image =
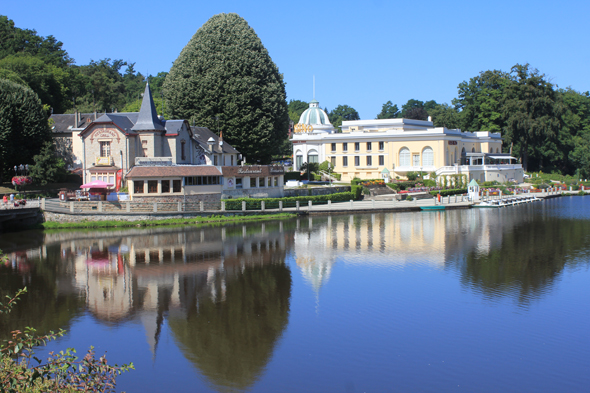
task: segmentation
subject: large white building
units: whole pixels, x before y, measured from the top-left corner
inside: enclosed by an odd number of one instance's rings
[[[336,132],[324,111],[320,110],[315,99],[303,114],[292,138],[295,170],[300,170],[302,163],[330,161],[333,171],[342,175],[342,181],[349,181],[354,178],[369,179],[384,178],[388,179],[405,178],[409,172],[435,172],[437,177],[448,175],[466,175],[470,180],[506,182],[512,180],[522,182],[524,173],[521,165],[517,163],[515,158],[502,153],[502,139],[500,134],[486,131],[469,132],[443,127],[435,127],[430,119],[426,121],[399,118],[370,120],[344,121],[341,132]]]

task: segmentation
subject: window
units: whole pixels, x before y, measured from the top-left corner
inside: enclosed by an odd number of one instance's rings
[[[311,154],[309,155],[308,156],[308,163],[317,163],[319,162],[318,155],[316,154]]]
[[[296,170],[300,170],[301,167],[303,163],[303,156],[299,155],[297,155],[296,158]]]
[[[163,180],[161,181],[162,193],[169,193],[170,191],[170,180]]]
[[[214,155],[214,164],[212,165],[217,166],[218,164],[218,156],[216,155]]]
[[[379,143],[379,150],[382,150],[380,151],[384,150],[384,143],[385,142],[381,141]]]
[[[414,154],[412,157],[412,165],[415,166],[420,166],[420,155],[418,154]]]
[[[400,166],[410,166],[410,153],[409,149],[404,147],[400,151]]]
[[[360,144],[359,142],[355,142],[355,151],[359,151],[360,149]]]
[[[134,193],[143,193],[144,191],[144,181],[135,180],[134,182],[133,180],[134,186]]]
[[[344,143],[342,144],[343,152],[347,152],[348,150],[348,143]]]
[[[371,151],[372,149],[372,142],[368,142],[366,143],[367,149],[367,151]]]
[[[273,177],[274,182],[274,186],[277,187],[278,187],[278,177]]]
[[[236,188],[243,188],[242,182],[242,178],[236,178]]]
[[[100,142],[100,156],[103,157],[109,157],[110,155],[110,142]]]
[[[425,166],[432,166],[434,165],[433,154],[433,149],[430,147],[426,147],[423,149],[422,156],[422,165]]]
[[[148,157],[148,150],[147,145],[148,141],[147,140],[143,140],[141,141],[142,145],[143,155],[144,157]]]
[[[186,159],[185,152],[185,146],[186,142],[185,141],[181,141],[181,160],[185,160]]]
[[[272,179],[273,178],[269,177],[266,180],[266,186],[268,187],[272,187]]]
[[[256,188],[257,186],[257,178],[255,177],[251,177],[250,180],[250,188]]]
[[[173,180],[173,192],[176,193],[181,192],[181,180]]]
[[[366,165],[368,166],[372,166],[372,156],[367,156],[366,159]]]
[[[331,143],[331,151],[334,152],[336,151],[336,143]]]
[[[196,176],[192,177],[184,177],[184,181],[186,186],[191,186],[212,185],[216,185],[221,184],[221,181],[219,176]]]
[[[355,166],[360,166],[360,158],[359,156],[355,156]]]
[[[111,184],[115,184],[115,176],[111,174],[111,175],[108,176],[108,180],[109,179],[107,183]],[[106,179],[106,176],[105,177]]]
[[[342,156],[343,162],[343,166],[346,167],[348,166],[348,157],[344,156],[343,158]]]
[[[233,166],[234,164],[234,157],[232,154],[230,157],[230,165]]]
[[[384,157],[383,155],[379,155],[379,166],[383,166],[384,164]]]
[[[336,157],[331,157],[331,168],[334,169],[336,165]]]
[[[156,180],[148,180],[148,193],[157,193],[157,189],[158,181]]]

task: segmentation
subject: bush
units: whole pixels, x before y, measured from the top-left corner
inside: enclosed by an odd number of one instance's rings
[[[364,186],[361,186],[362,190],[362,194],[365,195],[370,195],[370,189]]]
[[[418,173],[414,172],[408,172],[406,175],[408,181],[415,181],[417,179],[418,175]]]
[[[415,181],[407,181],[403,182],[389,183],[387,185],[391,188],[400,191],[415,187],[417,182]]]
[[[467,189],[466,188],[462,188],[460,189],[452,189],[440,190],[436,190],[430,191],[430,194],[434,196],[438,194],[442,196],[446,196],[459,194],[463,194],[467,193]]]
[[[362,187],[358,185],[355,185],[351,186],[351,191],[352,197],[351,199],[355,200],[359,200],[361,199]]]
[[[354,177],[351,181],[351,185],[355,186],[359,184],[361,181],[361,179]]]
[[[94,348],[90,347],[87,355],[80,359],[75,355],[76,351],[72,348],[58,353],[52,352],[45,363],[35,356],[35,347],[63,336],[66,330],[60,329],[57,333],[51,332],[46,335],[40,336],[36,334],[36,330],[27,326],[24,331],[14,330],[11,339],[0,346],[0,386],[3,392],[21,392],[76,391],[114,392],[116,377],[122,373],[134,368],[133,364],[118,366],[109,366],[104,355],[97,360],[94,355]],[[8,302],[4,304],[0,302],[0,314],[11,312],[18,299],[27,292],[26,287],[17,292],[12,298],[7,296]],[[0,261],[4,259],[0,254]]]
[[[413,197],[411,195],[407,195],[406,197],[406,201],[413,201]]]
[[[295,180],[299,181],[301,176],[299,171],[289,171],[291,172],[286,172],[284,175],[284,180],[285,182],[289,180]]]

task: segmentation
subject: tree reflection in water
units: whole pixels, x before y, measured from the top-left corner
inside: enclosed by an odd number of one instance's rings
[[[285,264],[282,259],[269,264],[248,266],[242,270],[238,268],[227,270],[225,278],[227,281],[224,299],[220,301],[210,296],[196,298],[191,296],[191,302],[185,303],[186,315],[171,314],[169,318],[169,326],[187,358],[192,362],[221,390],[229,388],[245,389],[252,385],[260,375],[272,355],[275,344],[280,337],[288,322],[289,307],[291,290],[291,271]]]

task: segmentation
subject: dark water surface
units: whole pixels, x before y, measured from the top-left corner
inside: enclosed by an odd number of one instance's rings
[[[26,285],[30,290],[14,312],[0,321],[0,338],[5,339],[11,329],[35,326],[41,332],[62,327],[70,333],[42,351],[76,348],[80,354],[93,344],[101,355],[105,350],[110,363],[134,362],[137,369],[118,378],[118,389],[130,392],[434,392],[590,392],[590,197],[568,197],[508,208],[419,213],[380,214],[303,218],[289,221],[203,228],[169,228],[92,231],[20,232],[0,235],[0,247],[9,257],[8,265],[0,267],[0,294],[4,296]]]

